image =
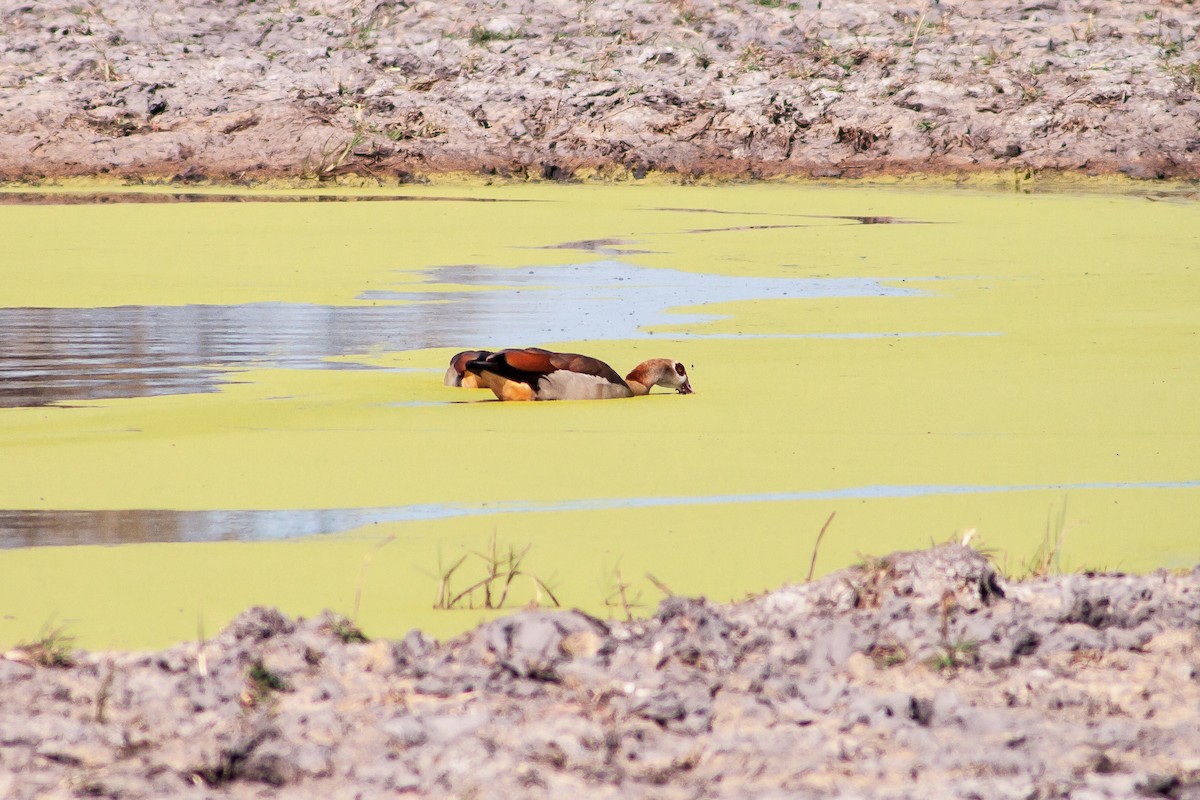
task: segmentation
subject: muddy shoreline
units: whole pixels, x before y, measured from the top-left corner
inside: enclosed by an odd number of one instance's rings
[[[7,1],[0,4],[0,179],[12,181],[103,175],[128,180],[249,181],[281,177],[330,181],[350,175],[392,181],[459,172],[527,179],[639,178],[653,172],[693,177],[854,177],[913,173],[1058,172],[1143,178],[1200,178],[1200,15],[1190,0],[1092,3],[1083,8],[1057,0],[975,0],[903,4],[678,0],[661,3],[520,0],[466,4],[380,0],[317,0],[265,3],[226,0],[92,3]]]
[[[1200,798],[1200,570],[1139,576],[1078,574],[1013,583],[1000,579],[985,558],[967,547],[945,547],[875,559],[809,584],[790,586],[734,605],[669,596],[650,619],[617,622],[566,611],[525,610],[441,644],[415,631],[400,641],[359,642],[354,629],[328,618],[294,621],[271,609],[249,609],[215,638],[154,653],[74,653],[72,666],[39,666],[30,652],[12,650],[0,659],[0,794],[6,797],[448,797],[773,797]]]

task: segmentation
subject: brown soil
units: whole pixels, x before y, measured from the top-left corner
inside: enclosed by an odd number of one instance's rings
[[[605,0],[497,0],[475,3],[392,0],[163,0],[157,1],[1,0],[0,13],[0,179],[23,180],[68,176],[240,180],[280,176],[325,180],[349,174],[393,180],[457,171],[554,180],[667,172],[682,176],[854,176],[893,173],[1058,170],[1149,178],[1200,178],[1200,9],[1190,0],[1072,3],[1061,0],[952,0],[895,4],[770,0]]]
[[[414,631],[401,641],[357,642],[354,630],[329,618],[295,622],[268,608],[248,611],[212,640],[145,654],[63,653],[51,648],[17,650],[0,657],[0,796],[7,798],[383,798],[387,797],[558,798],[1200,798],[1200,570],[1142,576],[1077,575],[1005,584],[978,553],[956,545],[903,553],[734,605],[671,597],[647,620],[616,623],[573,612],[526,611],[494,621],[442,645]]]

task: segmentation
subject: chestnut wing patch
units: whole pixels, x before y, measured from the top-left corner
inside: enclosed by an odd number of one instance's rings
[[[555,354],[549,352],[532,349],[512,350],[501,351],[497,356],[502,356],[506,364],[514,369],[528,373],[547,374],[559,368],[553,361]]]
[[[467,370],[475,374],[492,373],[510,381],[526,384],[532,389],[537,387],[539,379],[556,370],[550,360],[551,353],[545,351],[525,350],[503,350],[484,358],[468,362]]]
[[[467,370],[477,373],[487,371],[516,382],[524,383],[536,389],[543,378],[561,372],[592,376],[599,381],[609,382],[622,388],[628,386],[618,373],[605,363],[597,359],[575,353],[557,353],[536,348],[500,351],[484,359],[475,360],[468,363]]]

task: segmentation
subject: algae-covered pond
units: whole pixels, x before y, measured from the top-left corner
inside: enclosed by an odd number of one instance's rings
[[[448,583],[460,591],[481,577],[488,542],[527,551],[512,596],[523,603],[548,586],[563,604],[606,614],[655,605],[663,587],[725,600],[805,577],[820,527],[836,512],[819,550],[818,574],[870,555],[942,541],[969,531],[1016,570],[1049,534],[1064,539],[1061,566],[1145,570],[1200,561],[1200,207],[1194,199],[1121,194],[1039,195],[936,188],[802,185],[678,186],[444,186],[328,192],[189,190],[184,202],[126,202],[164,197],[138,192],[15,191],[3,194],[0,334],[0,645],[61,625],[88,647],[150,647],[210,633],[249,604],[277,605],[294,614],[355,613],[368,634],[399,635],[416,626],[442,636],[475,624],[484,610],[433,610],[441,575],[466,555]],[[644,357],[667,356],[686,362],[698,393],[591,403],[499,404],[483,393],[442,386],[446,361],[457,349],[533,345],[587,352],[625,372]],[[315,197],[374,202],[302,202]]]

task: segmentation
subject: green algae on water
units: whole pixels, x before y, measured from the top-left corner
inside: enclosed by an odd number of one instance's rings
[[[1033,553],[1062,494],[1052,486],[1107,485],[1071,492],[1066,564],[1136,570],[1195,564],[1200,489],[1122,487],[1197,481],[1200,300],[1194,254],[1200,251],[1200,208],[1193,202],[1158,203],[1122,195],[1072,196],[775,184],[708,187],[598,186],[404,187],[403,194],[495,199],[510,202],[279,203],[0,207],[12,243],[1,273],[8,307],[75,308],[301,303],[350,308],[419,301],[430,268],[475,264],[510,270],[613,258],[605,253],[560,249],[563,243],[620,240],[620,260],[642,267],[742,277],[864,277],[917,291],[858,297],[770,297],[679,310],[718,316],[655,324],[643,338],[519,342],[463,341],[462,347],[537,344],[595,354],[623,370],[645,357],[668,356],[687,362],[698,394],[599,403],[501,404],[439,382],[451,348],[377,349],[331,359],[337,370],[267,363],[242,364],[207,393],[86,400],[62,405],[0,409],[0,509],[234,510],[383,508],[421,504],[543,504],[602,499],[780,494],[880,486],[1029,486],[991,494],[544,511],[380,524],[334,536],[283,542],[155,544],[0,551],[0,643],[28,639],[53,616],[86,646],[151,647],[194,636],[201,615],[209,633],[249,604],[277,605],[294,614],[349,613],[364,556],[382,536],[397,535],[372,561],[363,591],[361,625],[369,635],[397,635],[418,626],[444,636],[476,623],[485,611],[434,612],[437,561],[477,548],[492,534],[522,548],[563,601],[601,614],[616,563],[648,611],[661,596],[645,573],[677,591],[730,600],[805,576],[815,536],[831,510],[838,515],[822,544],[819,573],[843,566],[860,554],[923,546],[972,528],[1015,562]],[[853,217],[894,218],[923,224],[860,224]],[[399,300],[362,299],[379,290],[407,294]]]

